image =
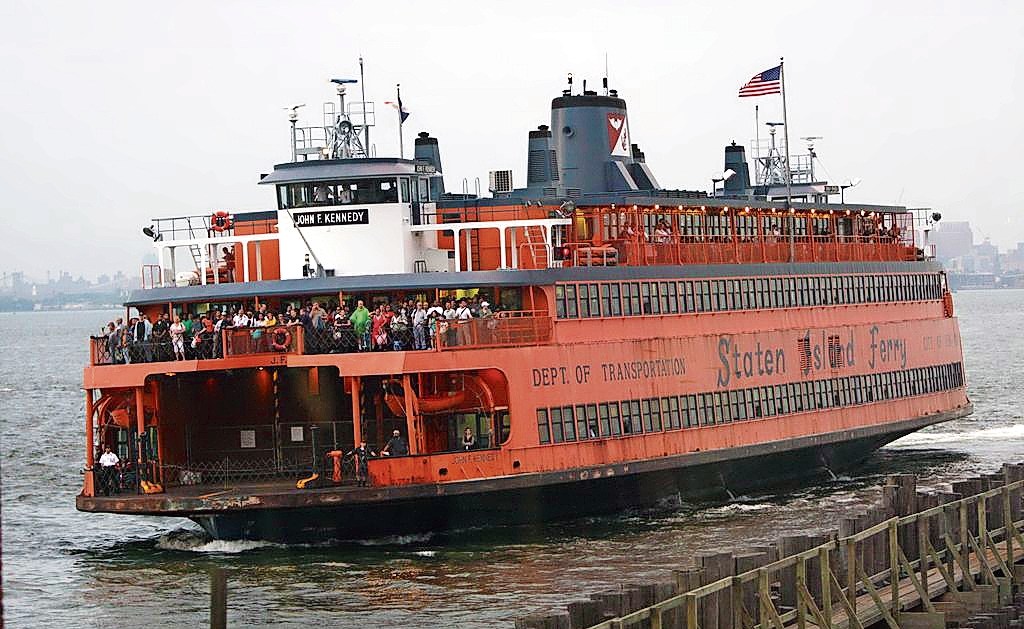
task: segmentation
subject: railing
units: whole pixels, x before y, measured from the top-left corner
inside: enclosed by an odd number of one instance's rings
[[[354,353],[364,351],[429,351],[476,348],[539,345],[551,342],[553,326],[552,318],[543,311],[505,311],[490,317],[465,320],[439,320],[431,327],[404,325],[392,325],[374,332],[371,326],[363,335],[356,334],[350,325],[341,326],[327,325],[307,328],[300,325],[283,325],[270,328],[224,328],[218,333],[201,332],[184,338],[182,348],[185,360],[205,360],[263,354],[308,354]],[[163,341],[127,342],[121,337],[91,336],[90,341],[90,365],[106,365],[174,361],[178,358],[169,336]]]
[[[277,326],[269,328],[260,327],[256,328],[228,328],[221,330],[222,352],[222,357],[230,357],[266,353],[303,353],[304,341],[304,327],[296,325],[289,326]]]
[[[493,317],[464,320],[446,321],[444,328],[438,331],[436,343],[440,350],[463,349],[470,347],[498,347],[539,345],[550,342],[552,334],[552,319],[546,313],[523,311],[512,313],[500,313]]]
[[[784,262],[792,260],[800,262],[872,261],[908,261],[917,259],[917,252],[911,244],[886,236],[875,237],[857,236],[794,236],[791,242],[788,236],[742,237],[687,236],[669,236],[658,242],[641,242],[634,240],[613,240],[606,244],[617,251],[614,263],[635,265],[718,264]],[[571,263],[580,266],[599,266],[609,264],[605,257],[592,255],[593,247],[588,243],[571,243],[567,246],[572,252]]]
[[[881,621],[897,629],[901,615],[919,606],[926,612],[937,611],[931,598],[946,591],[955,602],[967,596],[959,588],[972,592],[990,586],[1001,587],[1000,578],[1012,578],[1011,568],[1024,549],[1021,497],[1024,481],[1016,482],[902,517],[893,517],[853,535],[838,538],[755,569],[696,588],[628,614],[593,625],[594,629],[619,629],[640,624],[659,628],[671,619],[688,629],[698,629],[712,604],[719,629],[780,629],[791,626],[862,628]],[[731,608],[731,619],[719,616],[719,600]],[[789,584],[788,593],[782,585],[776,595],[775,584]]]

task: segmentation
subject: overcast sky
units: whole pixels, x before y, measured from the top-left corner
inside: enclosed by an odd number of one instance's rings
[[[1024,84],[1019,73],[1024,57],[1024,2],[603,2],[257,2],[51,2],[4,0],[0,5],[0,203],[3,223],[0,271],[23,270],[38,277],[61,268],[89,277],[119,269],[136,273],[149,244],[139,230],[153,216],[272,208],[273,190],[255,185],[259,175],[290,156],[285,106],[306,102],[305,122],[316,122],[322,102],[334,97],[327,78],[358,75],[358,55],[365,57],[368,95],[380,113],[372,139],[380,156],[397,154],[396,120],[382,102],[392,99],[397,82],[411,116],[405,126],[407,150],[420,129],[439,137],[447,187],[461,191],[463,178],[480,177],[485,189],[488,170],[512,168],[516,185],[525,184],[526,131],[549,120],[549,102],[563,87],[567,71],[599,87],[607,52],[611,83],[628,102],[632,141],[639,143],[663,188],[706,189],[722,165],[722,147],[731,139],[746,144],[754,134],[754,103],[761,104],[762,122],[782,115],[778,97],[737,99],[738,86],[785,55],[791,137],[823,136],[816,149],[833,183],[857,177],[863,182],[848,192],[849,200],[936,208],[949,220],[972,220],[977,240],[988,237],[1005,249],[1024,239],[1024,188],[1019,179]]]

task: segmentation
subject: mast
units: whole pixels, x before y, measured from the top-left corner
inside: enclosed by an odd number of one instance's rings
[[[366,103],[365,92],[364,63],[361,54],[359,58],[361,96],[362,104],[361,108],[362,112],[362,122],[364,134],[364,152],[366,157],[370,157],[369,128],[367,121]]]
[[[788,123],[786,101],[786,95],[784,73],[784,58],[780,57],[780,77],[783,112],[784,139],[786,146],[786,162],[785,166],[786,178],[786,209],[789,216],[790,246],[790,262],[795,261],[795,223],[790,212],[792,208],[790,154],[788,136]]]
[[[397,107],[398,113],[398,119],[399,123],[398,128],[400,148],[400,158],[404,160],[404,144],[402,127],[403,123],[403,118],[402,103],[400,95],[400,84],[396,84]]]

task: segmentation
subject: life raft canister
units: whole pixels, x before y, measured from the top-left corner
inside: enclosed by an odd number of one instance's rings
[[[223,232],[232,228],[233,224],[233,220],[230,214],[225,211],[216,211],[211,217],[211,228],[217,232]]]
[[[953,317],[954,313],[953,305],[953,301],[951,292],[948,289],[943,292],[942,298],[943,306],[943,312],[945,317],[949,318]]]
[[[272,348],[276,351],[285,351],[289,349],[292,336],[289,330],[285,327],[281,326],[273,330],[270,338]]]

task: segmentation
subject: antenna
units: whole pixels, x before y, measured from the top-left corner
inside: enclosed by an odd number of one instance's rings
[[[571,72],[569,72],[567,77],[568,89],[568,95],[571,95],[572,86],[573,82],[573,76]]]
[[[807,143],[808,150],[809,154],[812,158],[816,157],[814,150],[814,145],[815,141],[823,139],[823,136],[808,136],[800,138]]]
[[[603,80],[602,82],[605,94],[607,97],[609,93],[608,87],[609,83],[608,73],[608,54],[606,50],[605,55],[605,68]]]

